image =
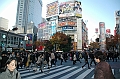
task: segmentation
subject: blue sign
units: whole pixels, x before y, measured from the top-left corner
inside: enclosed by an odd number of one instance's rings
[[[71,26],[66,26],[62,27],[62,30],[73,30],[73,27]]]

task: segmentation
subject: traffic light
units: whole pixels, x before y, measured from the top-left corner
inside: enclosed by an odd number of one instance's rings
[[[1,47],[4,47],[4,43],[5,42],[1,41]]]
[[[18,30],[18,28],[16,27],[12,29],[13,31]]]

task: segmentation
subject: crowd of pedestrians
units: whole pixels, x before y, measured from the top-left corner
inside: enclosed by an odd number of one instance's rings
[[[43,72],[42,69],[42,65],[46,63],[48,66],[46,67],[51,68],[52,66],[56,66],[56,63],[59,59],[60,63],[58,64],[62,65],[64,61],[65,62],[67,63],[67,60],[71,60],[73,65],[74,65],[77,63],[75,62],[84,63],[82,66],[83,69],[87,64],[88,68],[88,69],[92,69],[90,67],[94,64],[96,67],[97,63],[95,59],[95,52],[97,51],[93,50],[89,51],[88,50],[84,50],[80,52],[76,51],[64,52],[57,52],[53,51],[47,52],[27,52],[29,51],[25,52],[7,52],[3,51],[2,54],[2,58],[0,67],[1,69],[5,67],[6,67],[6,63],[4,63],[8,61],[7,60],[13,57],[16,58],[17,63],[16,64],[16,70],[18,70],[20,68],[30,69],[35,66],[39,66],[39,70],[42,72]],[[114,62],[115,61],[116,63],[119,58],[119,53],[117,52],[109,51],[105,52],[105,51],[103,52],[102,50],[102,53],[105,57],[105,61],[112,61]],[[84,59],[84,62],[81,62],[81,59]]]

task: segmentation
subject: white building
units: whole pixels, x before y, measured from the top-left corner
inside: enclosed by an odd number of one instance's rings
[[[17,28],[21,30],[18,32],[23,33],[27,33],[28,27],[29,29],[29,25],[32,21],[36,27],[37,27],[40,22],[41,24],[42,16],[42,0],[18,0],[17,14],[16,19],[16,27],[19,27]]]
[[[8,28],[8,26],[9,20],[2,17],[0,17],[0,29],[5,30],[9,29]]]

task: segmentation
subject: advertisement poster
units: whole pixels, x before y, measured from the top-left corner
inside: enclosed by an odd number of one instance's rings
[[[56,1],[47,5],[47,12],[46,17],[51,17],[57,15],[58,15],[58,1]]]
[[[99,22],[100,35],[100,50],[106,50],[106,42],[105,29],[105,23],[103,22]]]
[[[65,17],[70,16],[74,16],[74,9],[73,11],[74,6],[74,2],[72,1],[66,1],[68,2],[64,2],[60,3],[59,8],[59,17]]]
[[[42,29],[46,27],[46,23],[44,22],[39,24],[38,25],[38,29]]]
[[[74,4],[74,10],[73,8],[75,15],[75,16],[80,17],[82,17],[82,11],[81,2],[77,1],[75,1]]]
[[[81,2],[77,1],[66,1],[68,2],[64,2],[60,3],[59,8],[59,17],[63,17],[74,16],[81,18],[82,18],[82,11]]]

